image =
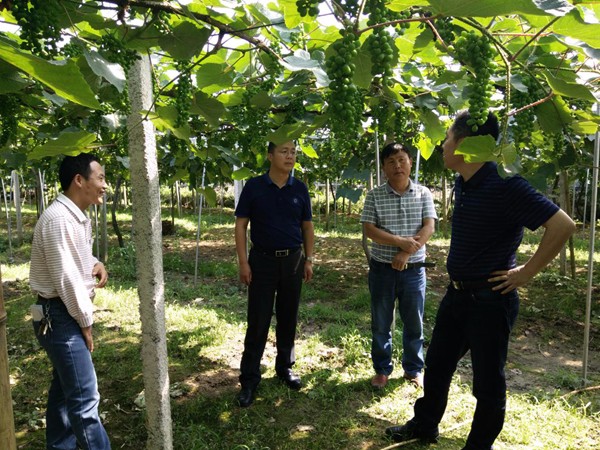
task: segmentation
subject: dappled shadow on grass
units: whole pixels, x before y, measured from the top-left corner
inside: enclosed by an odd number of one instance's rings
[[[275,377],[264,378],[258,389],[255,402],[248,408],[238,408],[235,398],[238,389],[224,389],[218,397],[211,393],[191,392],[176,401],[173,412],[176,422],[176,436],[187,436],[201,430],[212,430],[204,433],[191,447],[188,440],[175,442],[175,448],[199,449],[206,448],[224,449],[241,448],[275,448],[284,450],[321,449],[379,449],[392,444],[384,434],[385,428],[393,423],[380,417],[371,409],[394,389],[404,389],[411,400],[418,394],[402,380],[393,380],[385,391],[375,392],[371,389],[368,378],[345,382],[341,381],[334,370],[320,369],[303,375],[304,387],[298,392],[290,390]],[[443,438],[443,444],[440,448],[460,448],[461,439]],[[229,371],[218,373],[213,372],[213,376],[222,377],[230,376]],[[406,403],[397,408],[407,407]]]

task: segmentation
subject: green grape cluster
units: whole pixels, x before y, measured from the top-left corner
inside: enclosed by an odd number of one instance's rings
[[[16,95],[4,94],[0,96],[0,146],[3,146],[16,136],[18,124],[18,113],[19,101]]]
[[[418,128],[419,124],[416,115],[412,109],[404,105],[398,104],[395,109],[394,114],[394,118],[392,126],[394,136],[396,141],[401,142],[406,145],[412,146],[414,147],[418,143],[420,134]]]
[[[386,28],[382,27],[376,27],[370,36],[366,39],[365,44],[371,55],[371,74],[374,76],[381,75],[384,80],[389,80],[393,74],[394,47],[395,47],[394,39]],[[387,9],[384,0],[368,0],[365,5],[365,12],[369,14],[367,25],[372,26],[389,21],[392,12]]]
[[[528,145],[531,141],[531,137],[535,127],[535,113],[533,108],[526,108],[516,114],[512,123],[511,128],[513,135],[513,139],[517,147],[521,148]],[[538,84],[532,76],[526,75],[522,77],[522,82],[527,88],[526,93],[513,88],[511,98],[513,109],[520,109],[538,100],[543,97],[543,92]]]
[[[388,15],[388,21],[394,21],[410,19],[412,17],[412,13],[410,9],[408,9],[398,12],[389,10]],[[403,35],[406,29],[410,27],[410,22],[401,22],[396,25],[395,30],[398,35]]]
[[[63,46],[62,51],[63,55],[69,58],[74,58],[82,55],[83,53],[83,49],[82,45],[73,42],[69,42]]]
[[[295,123],[303,118],[306,113],[306,108],[304,104],[304,99],[302,96],[296,95],[290,101],[286,108],[286,116],[283,122],[286,123]]]
[[[434,20],[434,26],[443,42],[447,44],[450,44],[454,42],[456,37],[456,27],[452,23],[452,17],[445,17]]]
[[[178,113],[175,125],[177,128],[187,124],[190,116],[189,112],[192,104],[192,83],[190,66],[188,62],[179,60],[175,64],[176,69],[179,73],[175,93],[175,105]]]
[[[472,126],[473,132],[477,131],[478,127],[484,124],[487,119],[492,87],[490,79],[493,71],[492,65],[493,55],[492,45],[486,36],[479,34],[474,31],[463,31],[455,43],[455,49],[456,55],[460,61],[470,67],[471,71],[471,76],[469,79],[469,112],[471,117],[468,125]]]
[[[57,1],[44,0],[12,0],[12,13],[16,20],[21,30],[20,36],[22,40],[21,47],[41,57],[52,57],[58,54],[57,44],[61,38],[61,31],[58,25],[58,18],[60,14],[59,5]]]
[[[99,51],[108,61],[115,63],[120,64],[127,73],[132,65],[139,59],[139,55],[134,51],[126,48],[122,41],[112,34],[108,33],[108,34],[103,35],[100,42]]]
[[[296,6],[299,14],[302,17],[308,16],[315,17],[319,14],[319,6],[320,0],[296,0]]]
[[[326,60],[326,68],[328,76],[331,81],[329,86],[330,92],[328,96],[328,102],[332,112],[332,124],[333,130],[346,134],[343,130],[347,130],[349,135],[361,126],[363,107],[363,100],[362,95],[352,81],[356,68],[352,60],[357,54],[360,44],[357,35],[350,30],[341,29],[340,34],[344,37],[332,45],[333,51]]]

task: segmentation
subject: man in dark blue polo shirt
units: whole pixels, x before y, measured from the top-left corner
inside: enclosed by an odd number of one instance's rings
[[[260,362],[265,348],[274,306],[276,318],[276,340],[277,354],[275,364],[276,375],[289,387],[296,390],[301,389],[301,380],[292,370],[295,360],[295,336],[302,281],[308,282],[312,277],[314,234],[310,199],[306,184],[290,175],[296,161],[296,147],[292,141],[277,145],[269,142],[268,155],[270,169],[266,174],[250,179],[243,188],[236,210],[235,238],[239,267],[240,281],[248,286],[248,306],[247,327],[240,369],[241,390],[237,401],[242,408],[252,405],[257,387],[261,379]],[[252,247],[247,255],[247,229],[249,222]]]
[[[520,176],[500,178],[495,162],[467,162],[455,151],[465,137],[475,135],[491,135],[494,139],[498,139],[499,129],[496,116],[490,113],[486,122],[475,133],[468,124],[470,116],[466,111],[459,114],[447,133],[443,146],[443,157],[445,166],[459,173],[455,185],[455,200],[450,248],[447,260],[447,268],[451,281],[440,305],[425,362],[424,395],[415,402],[414,417],[404,425],[389,427],[385,433],[395,441],[400,442],[416,438],[428,442],[436,442],[439,435],[438,426],[445,411],[451,380],[460,359],[470,350],[473,370],[473,393],[477,401],[470,432],[463,450],[490,450],[504,423],[506,400],[505,366],[510,333],[517,316],[519,305],[517,288],[526,284],[552,260],[575,230],[574,222],[563,211],[534,189]],[[540,244],[531,258],[524,265],[517,265],[516,253],[523,236],[523,226],[533,230],[541,226],[545,228]]]

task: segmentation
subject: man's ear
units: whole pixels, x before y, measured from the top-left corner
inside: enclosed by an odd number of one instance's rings
[[[74,178],[73,179],[72,183],[74,183],[78,186],[81,187],[84,177],[80,174],[76,174]]]

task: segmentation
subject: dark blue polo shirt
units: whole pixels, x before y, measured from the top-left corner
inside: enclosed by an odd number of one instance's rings
[[[290,175],[286,184],[281,188],[274,184],[266,172],[264,175],[252,178],[246,182],[239,199],[235,212],[236,217],[250,218],[250,239],[255,246],[269,250],[297,248],[301,246],[303,242],[301,223],[312,220],[311,204],[307,187],[304,183]]]
[[[451,279],[463,281],[487,279],[493,271],[510,269],[516,267],[516,252],[522,240],[524,227],[534,230],[543,224],[558,211],[559,207],[535,190],[524,178],[517,176],[502,178],[498,173],[496,164],[488,161],[467,182],[460,175],[455,182],[455,202],[452,220],[452,231],[450,248],[447,260],[447,269]]]

